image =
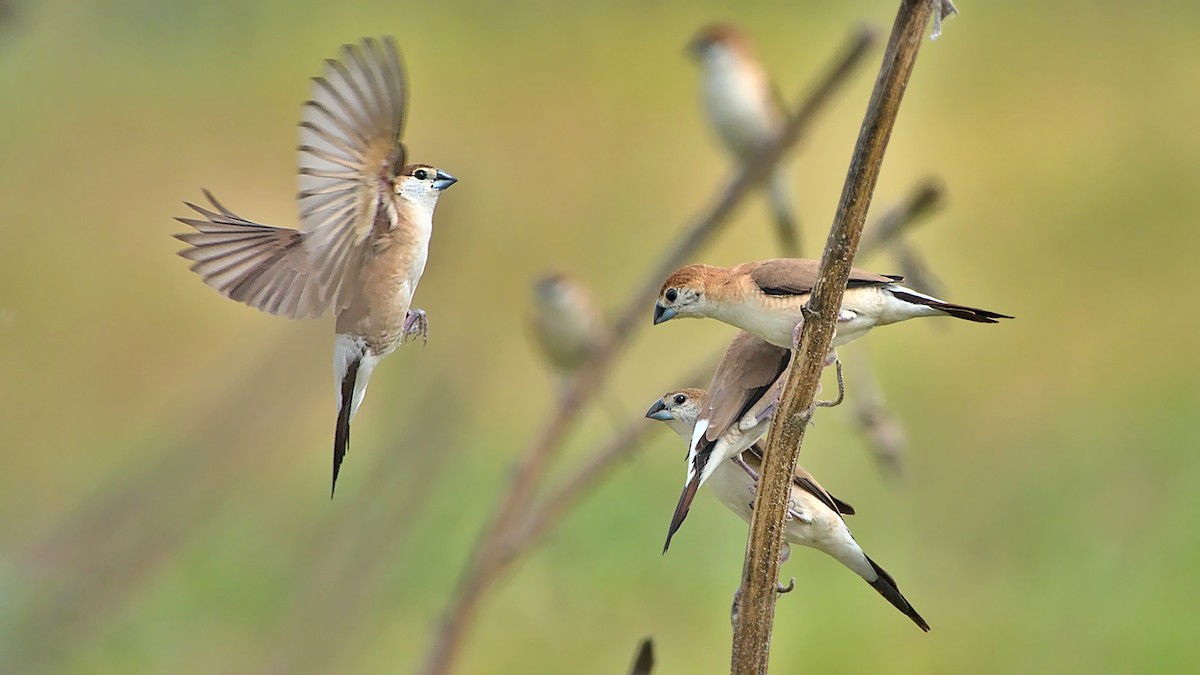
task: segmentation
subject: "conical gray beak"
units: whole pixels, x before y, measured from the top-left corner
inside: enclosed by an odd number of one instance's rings
[[[446,172],[439,169],[436,174],[436,179],[433,183],[433,187],[439,191],[446,189],[458,181],[458,179]]]
[[[646,418],[662,421],[667,421],[671,419],[671,415],[666,406],[660,398],[652,405],[645,415]]]

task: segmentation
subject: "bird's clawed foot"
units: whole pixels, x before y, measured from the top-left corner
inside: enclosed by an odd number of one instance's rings
[[[838,395],[834,400],[828,401],[815,401],[814,407],[834,407],[841,404],[844,400],[844,383],[842,365],[836,354],[831,349],[832,362],[836,367],[836,379],[838,387]],[[826,366],[830,365],[830,358],[828,355],[826,361]]]
[[[423,342],[423,346],[427,344],[428,340],[428,321],[425,310],[420,309],[412,309],[407,312],[406,317],[402,325],[402,329],[403,339],[406,343],[419,337]]]
[[[732,461],[754,480],[756,486],[759,479],[759,474],[743,460],[741,456],[732,457]]]
[[[777,582],[776,587],[776,592],[779,594],[783,594],[788,593],[794,590],[795,586],[796,579],[793,577],[791,577],[788,585],[786,587],[781,583]]]

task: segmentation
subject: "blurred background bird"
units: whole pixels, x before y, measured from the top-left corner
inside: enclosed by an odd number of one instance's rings
[[[564,396],[573,376],[607,346],[611,339],[611,327],[590,290],[579,281],[564,273],[552,272],[541,276],[533,282],[533,309],[529,323],[535,344],[549,369],[557,395]]]
[[[781,132],[787,117],[786,106],[759,59],[749,38],[742,30],[728,23],[713,23],[702,28],[690,42],[688,50],[701,68],[702,103],[710,123],[727,151],[739,162],[746,163],[765,145],[774,141]],[[785,164],[779,163],[768,179],[766,190],[782,252],[788,256],[799,256],[801,252],[799,222],[792,202],[789,172]]]

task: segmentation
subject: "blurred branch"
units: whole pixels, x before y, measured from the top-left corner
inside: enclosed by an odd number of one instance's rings
[[[905,280],[905,285],[918,291],[935,296],[943,295],[940,282],[921,253],[905,239],[896,239],[889,248]]]
[[[799,140],[817,113],[847,79],[876,40],[875,33],[861,27],[851,38],[847,48],[788,123],[775,144],[765,147],[741,169],[706,213],[688,229],[648,276],[646,281],[634,294],[615,324],[613,339],[575,378],[549,422],[535,438],[522,460],[492,522],[485,526],[476,542],[453,599],[442,619],[421,672],[427,675],[442,675],[451,671],[461,641],[478,608],[483,595],[514,556],[503,543],[511,537],[564,438],[585,405],[601,387],[612,362],[627,342],[656,295],[662,280],[688,259],[701,244],[718,231],[748,192],[762,182],[786,151]]]
[[[865,230],[862,236],[860,248],[862,252],[891,244],[911,227],[940,207],[944,194],[944,187],[939,179],[926,177],[900,203],[888,209]]]
[[[848,382],[847,390],[854,393],[852,404],[856,421],[866,438],[877,466],[890,478],[900,478],[904,472],[903,460],[907,444],[904,426],[891,412],[885,404],[881,387],[866,358],[866,350],[859,348],[856,367],[848,370]]]
[[[653,643],[652,638],[647,637],[641,642],[633,665],[630,671],[630,675],[651,675],[655,662]]]
[[[807,303],[797,350],[800,359],[793,358],[769,435],[753,509],[732,648],[731,667],[733,673],[766,673],[776,602],[776,588],[782,553],[782,538],[793,473],[812,411],[824,359],[830,347],[837,316],[890,135],[931,14],[933,0],[902,0],[852,158],[837,212],[822,257],[818,280]]]
[[[873,252],[877,248],[886,246],[897,259],[906,284],[920,291],[936,295],[936,284],[919,254],[904,237],[911,227],[939,208],[944,195],[942,183],[937,178],[926,178],[916,185],[902,201],[891,207],[864,229],[859,250],[860,256]],[[903,471],[903,457],[908,444],[903,423],[889,411],[884,401],[882,389],[866,357],[865,347],[855,345],[861,356],[854,368],[847,369],[850,385],[847,389],[859,430],[865,437],[877,466],[890,478],[899,478]]]

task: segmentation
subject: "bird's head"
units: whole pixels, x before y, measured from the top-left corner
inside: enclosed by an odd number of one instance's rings
[[[564,304],[568,302],[571,294],[572,282],[567,276],[561,273],[553,272],[544,275],[535,280],[533,286],[535,301],[542,304],[555,305]]]
[[[715,23],[704,26],[689,42],[686,51],[695,61],[704,61],[709,59],[715,54],[728,51],[736,52],[743,49],[746,44],[746,39],[743,33],[733,25],[726,23]]]
[[[441,192],[458,181],[455,177],[444,171],[428,164],[410,164],[403,167],[398,174],[394,182],[395,193],[431,211],[436,204]]]
[[[678,434],[684,438],[691,438],[693,427],[700,413],[700,409],[705,399],[705,390],[695,388],[687,388],[666,393],[652,405],[645,415],[648,418],[665,422]]]
[[[685,317],[700,317],[705,316],[706,305],[705,286],[710,267],[706,265],[689,265],[674,272],[664,283],[660,290],[654,311],[654,325],[676,318]]]

